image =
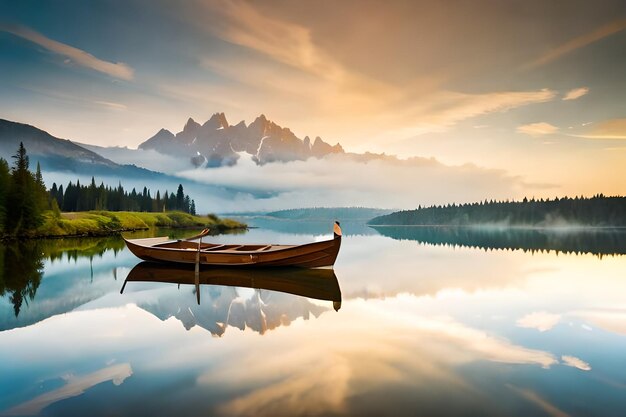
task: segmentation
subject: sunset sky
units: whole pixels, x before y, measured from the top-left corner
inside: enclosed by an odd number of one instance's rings
[[[59,137],[105,146],[127,146],[133,148],[163,127],[178,132],[190,116],[203,123],[215,112],[224,112],[232,125],[243,119],[249,122],[262,113],[280,125],[290,127],[299,137],[320,135],[329,143],[340,142],[347,151],[370,151],[409,156],[433,157],[447,165],[466,164],[503,170],[540,194],[592,194],[597,192],[626,194],[626,4],[623,0],[573,1],[355,1],[151,1],[1,1],[0,6],[0,118],[32,124]]]

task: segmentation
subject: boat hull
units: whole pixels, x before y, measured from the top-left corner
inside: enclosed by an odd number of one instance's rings
[[[337,257],[341,243],[341,236],[336,236],[331,240],[311,243],[302,245],[273,247],[268,244],[269,250],[214,250],[215,245],[210,245],[199,251],[187,242],[180,241],[180,247],[175,246],[177,242],[167,243],[167,238],[135,239],[124,239],[128,248],[134,255],[143,260],[157,262],[207,265],[225,267],[281,267],[286,266],[306,268],[332,267]]]

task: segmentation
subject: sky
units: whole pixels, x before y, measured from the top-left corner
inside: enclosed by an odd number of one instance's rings
[[[374,151],[408,157],[434,158],[445,165],[462,166],[467,164],[504,173],[526,188],[522,193],[551,196],[559,195],[626,194],[626,4],[623,0],[575,1],[514,0],[506,1],[359,1],[164,1],[132,0],[123,2],[70,0],[50,2],[0,0],[0,118],[32,124],[56,136],[102,146],[126,146],[133,148],[163,128],[179,132],[189,117],[205,122],[214,112],[225,112],[230,123],[250,122],[261,113],[300,136],[319,136],[352,152]]]

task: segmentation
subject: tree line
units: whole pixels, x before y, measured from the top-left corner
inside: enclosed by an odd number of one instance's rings
[[[461,226],[472,225],[535,226],[607,226],[626,227],[626,197],[620,196],[605,196],[601,193],[591,197],[569,197],[550,199],[531,199],[525,198],[521,201],[486,201],[474,203],[438,205],[410,210],[395,212],[388,215],[376,217],[367,223],[374,225],[456,225]]]
[[[196,211],[195,202],[184,191],[182,184],[178,186],[176,194],[165,191],[162,196],[159,190],[153,199],[151,192],[146,186],[140,193],[134,188],[129,192],[124,189],[121,183],[116,187],[105,186],[102,182],[98,187],[93,176],[90,185],[81,185],[79,180],[75,184],[70,181],[64,190],[63,185],[58,187],[54,182],[48,193],[51,202],[64,212],[97,210],[118,211],[143,211],[147,212],[180,211],[195,215]]]
[[[46,190],[39,163],[34,174],[29,168],[30,162],[24,144],[20,143],[18,150],[12,157],[14,164],[10,167],[6,159],[0,158],[0,236],[7,233],[15,234],[34,229],[44,223],[44,211],[51,210],[56,213],[63,211],[80,211],[97,210],[120,211],[148,211],[155,212],[176,210],[196,215],[195,202],[184,191],[182,184],[179,184],[176,194],[165,191],[162,196],[159,190],[154,198],[145,186],[139,194],[134,188],[129,192],[124,189],[121,184],[113,188],[101,183],[98,187],[93,176],[90,185],[82,186],[78,180],[75,185],[71,182],[64,188],[54,183],[50,190]]]

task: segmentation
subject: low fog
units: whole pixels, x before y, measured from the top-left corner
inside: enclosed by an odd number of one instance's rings
[[[421,205],[472,202],[487,199],[517,198],[524,195],[526,187],[520,178],[507,175],[506,171],[486,169],[469,164],[461,166],[447,166],[433,159],[413,158],[403,160],[388,156],[332,155],[321,159],[311,158],[305,161],[277,162],[258,166],[248,154],[242,153],[236,165],[228,167],[191,169],[175,172],[171,168],[179,168],[180,164],[168,164],[169,156],[158,160],[162,168],[172,174],[153,181],[138,180],[130,178],[96,178],[96,182],[114,186],[121,182],[125,189],[141,191],[145,185],[154,197],[157,190],[175,192],[178,183],[182,183],[186,191],[195,201],[198,213],[266,211],[290,208],[318,207],[357,206],[397,209],[411,209]],[[49,172],[45,176],[48,187],[54,182],[66,186],[70,180],[75,183],[78,177],[83,184],[89,184],[92,176],[69,173]]]
[[[469,202],[486,199],[501,199],[517,197],[523,194],[524,186],[519,178],[509,176],[503,171],[485,169],[470,165],[453,167],[444,165],[433,159],[415,158],[400,160],[393,157],[375,158],[363,163],[359,156],[343,155],[332,155],[322,159],[311,158],[305,161],[297,161],[256,165],[249,155],[243,153],[235,166],[209,169],[196,169],[179,172],[178,176],[204,184],[239,190],[233,201],[217,202],[209,196],[194,196],[200,207],[215,211],[246,211],[309,207],[360,206],[386,208],[414,208],[419,205],[442,204],[453,202]],[[246,191],[267,192],[267,196],[260,198],[249,195]]]

